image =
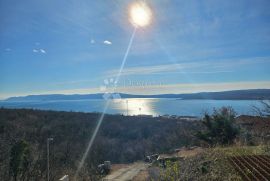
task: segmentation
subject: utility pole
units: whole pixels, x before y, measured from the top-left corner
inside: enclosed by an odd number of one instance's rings
[[[47,181],[51,180],[50,179],[49,168],[50,170],[49,163],[49,155],[50,157],[49,153],[50,149],[49,147],[50,141],[53,141],[53,138],[47,138]]]

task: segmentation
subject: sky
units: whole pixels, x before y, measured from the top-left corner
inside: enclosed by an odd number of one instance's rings
[[[152,20],[150,25],[137,28],[124,68],[116,91],[135,94],[187,93],[192,92],[266,88],[270,88],[270,0],[228,0],[224,1],[214,0],[181,0],[177,1],[163,0],[144,0],[152,10]],[[129,11],[130,7],[135,1],[125,0],[101,0],[95,1],[79,0],[0,0],[0,98],[33,94],[80,94],[106,92],[114,81],[121,64],[135,27],[130,23]]]

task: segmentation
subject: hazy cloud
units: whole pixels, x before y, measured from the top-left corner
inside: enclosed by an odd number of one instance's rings
[[[248,81],[246,82],[231,82],[209,83],[193,83],[171,84],[161,84],[142,86],[122,86],[116,87],[115,92],[119,92],[123,93],[148,95],[159,94],[166,94],[175,93],[173,94],[182,93],[189,93],[206,92],[225,91],[232,90],[255,89],[270,89],[270,81]],[[100,93],[100,87],[89,87],[91,88],[71,89],[57,90],[43,91],[39,91],[20,93],[19,92],[11,94],[12,93],[0,93],[0,99],[2,99],[14,96],[24,96],[32,94],[32,95],[37,94],[35,95],[42,94],[83,94]]]
[[[33,49],[34,54],[35,53],[36,53],[40,52],[36,49]]]
[[[142,86],[133,86],[117,87],[115,91],[116,92],[126,93],[133,94],[145,94],[143,95],[152,94],[165,94],[176,93],[174,94],[181,93],[187,93],[208,92],[215,92],[233,90],[254,89],[269,89],[270,87],[270,81],[249,81],[245,82],[231,82],[209,83],[193,83],[171,84],[162,84]]]
[[[95,42],[94,38],[93,40],[92,38],[90,42],[92,43],[90,44],[92,44],[96,43]]]
[[[174,73],[195,74],[207,74],[222,73],[226,73],[233,72],[233,69],[234,71],[236,67],[243,67],[246,65],[270,62],[270,57],[253,57],[255,58],[243,59],[231,59],[219,61],[208,61],[192,62],[178,63],[166,64],[149,66],[145,66],[126,68],[122,71],[122,75],[140,75],[145,74],[145,75],[149,74]],[[107,75],[112,76],[113,76],[117,75],[118,71],[118,69],[107,71]]]
[[[44,54],[46,54],[46,51],[44,49],[40,49],[40,52]]]

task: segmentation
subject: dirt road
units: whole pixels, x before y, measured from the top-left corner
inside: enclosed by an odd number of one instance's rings
[[[141,171],[145,170],[148,166],[149,165],[142,162],[137,162],[132,164],[131,164],[127,166],[114,171],[110,174],[106,176],[103,180],[104,181],[130,181]]]

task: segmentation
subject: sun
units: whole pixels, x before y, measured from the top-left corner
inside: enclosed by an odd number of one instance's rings
[[[146,3],[142,2],[137,2],[133,4],[132,4],[130,8],[129,15],[130,13],[130,20],[133,25],[137,27],[143,27],[149,25],[151,22],[152,16],[152,12],[150,8]]]

